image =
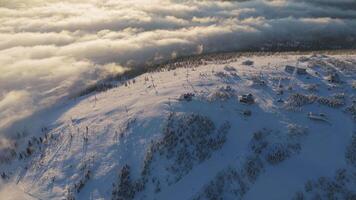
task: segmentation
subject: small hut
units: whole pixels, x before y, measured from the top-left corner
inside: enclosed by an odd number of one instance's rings
[[[250,66],[254,64],[254,62],[250,60],[245,60],[247,61],[243,61],[242,64],[248,66]]]
[[[248,104],[253,104],[255,102],[254,98],[252,94],[245,94],[240,97],[240,102]]]
[[[285,67],[285,71],[291,74],[294,73],[295,70],[298,75],[303,75],[307,74],[306,68],[297,67],[289,65],[286,65]]]
[[[184,93],[186,94],[182,94],[179,99],[181,101],[192,101],[192,100],[195,95],[194,93]]]

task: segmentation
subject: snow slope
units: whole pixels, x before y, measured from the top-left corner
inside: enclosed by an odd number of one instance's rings
[[[346,156],[348,151],[356,151],[356,140],[352,144],[352,134],[355,138],[355,115],[356,85],[356,55],[279,55],[238,57],[222,62],[217,60],[203,61],[197,66],[147,73],[122,83],[116,88],[104,92],[92,94],[75,99],[39,114],[37,123],[42,125],[39,131],[30,133],[23,138],[15,159],[10,163],[2,165],[0,172],[5,172],[8,177],[2,181],[18,193],[23,192],[21,199],[158,199],[291,199],[303,196],[309,199],[318,195],[323,198],[330,197],[330,193],[339,199],[356,197],[355,182],[356,158]],[[285,72],[285,65],[297,65],[308,70],[306,75]],[[256,99],[252,105],[239,102],[240,95],[250,93]],[[329,73],[338,73],[341,83],[332,83],[326,79]],[[327,117],[326,121],[308,119],[308,112],[323,119]],[[1,198],[8,199],[19,199],[11,192]],[[332,178],[343,173],[349,180]],[[334,190],[324,186],[332,182],[338,190]],[[252,65],[241,64],[247,60],[254,61]],[[4,187],[3,192],[10,192],[9,187]],[[305,189],[312,184],[312,190]]]

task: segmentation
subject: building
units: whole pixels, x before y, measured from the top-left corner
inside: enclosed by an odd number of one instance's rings
[[[306,68],[297,67],[289,65],[286,65],[285,67],[285,71],[291,74],[294,73],[295,69],[297,71],[295,72],[299,75],[303,75],[307,74]]]

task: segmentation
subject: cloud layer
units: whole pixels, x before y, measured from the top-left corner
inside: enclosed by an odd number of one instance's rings
[[[0,132],[17,120],[55,102],[59,99],[79,90],[111,73],[121,72],[124,67],[139,67],[149,63],[158,62],[179,56],[221,51],[239,50],[262,47],[262,45],[284,42],[309,44],[328,41],[333,45],[356,42],[356,3],[352,0],[333,1],[329,0],[272,0],[214,1],[122,0],[37,0],[0,0]]]

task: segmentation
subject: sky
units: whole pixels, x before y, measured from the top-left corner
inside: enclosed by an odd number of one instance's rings
[[[4,134],[16,121],[30,116],[35,112],[52,105],[62,99],[81,91],[87,86],[112,74],[121,73],[126,70],[186,55],[192,55],[212,52],[242,50],[252,46],[258,46],[267,42],[287,41],[312,42],[324,38],[328,41],[354,42],[356,37],[356,2],[352,0],[244,0],[231,1],[183,0],[178,1],[160,0],[6,0],[0,0],[0,134]]]

